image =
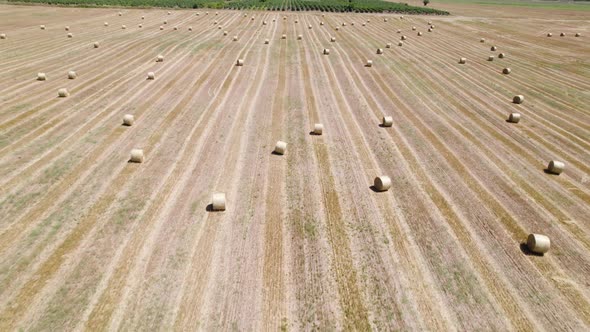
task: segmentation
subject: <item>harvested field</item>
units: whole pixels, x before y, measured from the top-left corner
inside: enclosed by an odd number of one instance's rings
[[[590,330],[590,59],[590,12],[517,8],[508,16],[500,6],[488,6],[479,13],[475,5],[443,4],[453,15],[436,17],[390,14],[343,14],[311,12],[244,12],[220,10],[218,15],[191,10],[121,9],[90,9],[0,5],[0,65],[0,330],[246,330]],[[525,243],[530,233],[547,235],[552,247],[544,256],[529,252]],[[559,176],[544,170],[552,159],[567,165]],[[373,187],[374,178],[384,176],[392,181],[386,192]],[[397,30],[406,38],[402,47],[387,48],[377,56],[375,50],[400,39]],[[142,149],[142,162],[129,162],[132,149]],[[272,153],[278,140],[288,143],[283,155]],[[426,31],[429,20],[437,28],[418,37],[411,27]],[[506,121],[511,112],[521,114],[520,121]],[[56,92],[64,87],[70,95],[61,99]],[[525,96],[521,104],[512,103],[514,95]],[[65,38],[66,24],[76,38]],[[67,79],[69,70],[75,70],[77,79]],[[132,127],[121,120],[132,114]],[[314,124],[324,125],[316,136]]]

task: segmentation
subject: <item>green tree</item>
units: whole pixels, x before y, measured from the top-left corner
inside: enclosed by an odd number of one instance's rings
[[[430,0],[423,0],[424,7],[425,6],[427,6],[430,2]]]

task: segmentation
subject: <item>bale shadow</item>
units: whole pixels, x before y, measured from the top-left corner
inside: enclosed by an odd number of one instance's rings
[[[547,168],[546,168],[542,170],[544,171],[543,172],[546,174],[557,176],[560,174],[556,174],[552,172]]]
[[[320,136],[322,135],[314,132],[315,131],[311,131],[310,130],[309,135],[314,136]]]
[[[520,245],[520,249],[525,255],[530,256],[536,256],[541,257],[545,255],[541,253],[535,253],[529,250],[529,249],[526,243],[521,243]]]
[[[377,193],[381,193],[383,191],[379,191],[374,185],[370,185],[372,186],[369,186],[369,190],[370,188],[373,192]]]
[[[206,211],[209,212],[214,212],[212,213],[218,212],[222,212],[220,211],[216,211],[213,209],[213,205],[212,204],[208,204],[206,207]]]
[[[377,125],[382,128],[389,128],[393,126],[385,126],[385,125],[381,123]]]
[[[271,155],[279,156],[283,156],[284,154],[277,153],[277,152],[273,150],[271,153]]]

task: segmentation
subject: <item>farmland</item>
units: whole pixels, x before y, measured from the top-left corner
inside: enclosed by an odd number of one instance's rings
[[[588,330],[590,326],[590,48],[590,15],[585,11],[516,8],[508,14],[499,7],[449,3],[439,6],[452,16],[299,12],[76,8],[0,5],[0,112],[0,331],[15,330],[343,330]],[[529,233],[546,234],[551,240],[551,250],[543,256],[530,253],[524,244]],[[545,171],[550,160],[563,161],[566,169],[559,176]],[[392,185],[386,192],[372,186],[376,176],[389,176]],[[212,211],[212,196],[225,193],[225,211]],[[144,162],[129,162],[132,149],[142,149]],[[278,140],[288,143],[284,154],[272,153]],[[506,121],[514,111],[523,116],[518,124]],[[392,126],[382,125],[383,116],[392,116]],[[322,135],[312,134],[317,123],[323,125]],[[134,122],[123,125],[124,115],[133,115]],[[515,95],[525,96],[522,104],[512,103]],[[63,87],[70,95],[57,97]]]

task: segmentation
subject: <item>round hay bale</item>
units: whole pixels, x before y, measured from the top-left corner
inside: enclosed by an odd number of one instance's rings
[[[242,59],[238,59],[236,65],[239,66],[243,66],[244,62],[244,60]]]
[[[325,14],[322,14],[321,17],[325,17]]]
[[[388,22],[388,19],[386,18],[384,18],[384,22]]]
[[[159,27],[160,30],[164,30],[164,27],[162,26]]]
[[[155,78],[155,73],[153,72],[148,72],[147,77],[148,80],[154,80]]]
[[[0,33],[0,39],[6,39],[7,38],[6,34],[2,33],[1,35]]]
[[[320,26],[323,26],[324,24],[323,20],[321,23],[320,21]]]
[[[432,23],[433,22],[429,21],[428,20],[427,25],[432,25]]]
[[[350,23],[352,27],[353,26],[356,24],[353,22]]]
[[[519,113],[514,112],[510,114],[508,118],[508,122],[513,123],[517,123],[519,122],[521,118],[521,114]]]
[[[47,80],[47,77],[45,73],[39,72],[37,75],[37,80],[39,81],[43,81]]]
[[[136,149],[132,149],[130,155],[130,159],[129,161],[133,163],[143,163],[145,158],[144,155],[143,151],[142,149],[138,149],[134,148]]]
[[[402,19],[403,21],[404,17],[403,15],[399,17],[401,18],[399,19]]]
[[[494,56],[493,55],[489,55],[491,56],[488,56],[488,61],[493,61],[494,60]]]
[[[285,152],[287,147],[287,143],[283,141],[277,141],[277,142],[274,149],[274,154],[283,155]]]
[[[218,16],[219,14],[219,12],[216,12],[215,15]]]
[[[109,26],[109,23],[108,22],[104,22],[104,26],[107,27]]]
[[[552,33],[550,31],[548,34],[547,32],[547,37],[552,37]]]
[[[205,15],[209,15],[209,14],[208,10],[205,14]]]
[[[308,25],[308,29],[312,29],[312,25]]]
[[[367,18],[366,23],[370,23],[370,21],[372,20],[368,19]]]
[[[391,48],[392,44],[391,43],[387,43],[386,46],[386,48]]]
[[[156,62],[163,62],[164,60],[164,56],[162,55],[158,55],[156,58]]]
[[[221,24],[220,26],[219,24],[218,29],[221,30],[222,28]]]
[[[404,35],[402,35],[400,39],[402,40],[406,40],[408,38]]]
[[[143,26],[144,25],[140,24],[139,23],[138,28],[142,28]]]
[[[216,25],[218,24],[218,22],[216,19],[213,24]]]
[[[577,33],[576,32],[575,37],[581,37],[581,33]]]
[[[500,58],[505,58],[506,54],[504,53],[499,53],[498,56]]]
[[[264,44],[269,44],[269,39],[265,39]]]
[[[417,35],[418,36],[422,36],[422,32],[418,32]]]
[[[273,18],[272,22],[276,22],[276,20],[277,19]]]
[[[298,24],[299,23],[298,19],[295,19],[294,23]]]
[[[228,31],[224,31],[223,34],[225,36],[229,35],[228,34]]]
[[[70,29],[70,27],[69,26],[65,26],[65,31],[69,31]]]
[[[43,30],[45,30],[46,29],[45,25],[40,25],[40,29]]]
[[[462,57],[461,57],[459,61],[460,64],[465,64],[466,62],[466,58]]]
[[[198,12],[197,11],[196,16],[200,16],[200,12]]]
[[[94,48],[99,48],[100,45],[99,42],[94,42],[93,45]]]
[[[167,20],[164,20],[163,23],[164,24],[166,25],[168,23]]]
[[[129,114],[125,114],[123,118],[123,125],[127,126],[131,126],[133,125],[135,120],[133,115]]]
[[[562,173],[565,167],[565,165],[563,162],[554,160],[551,160],[548,165],[547,170],[549,173],[558,175]]]
[[[399,34],[400,32],[401,34],[401,30],[399,29],[395,32]]]
[[[247,17],[247,14],[244,14],[243,17]]]
[[[121,27],[122,29],[126,29],[126,25],[122,25]]]
[[[281,39],[286,39],[287,38],[286,34],[283,34],[281,37]]]
[[[118,12],[118,16],[122,16],[122,12]]]
[[[145,20],[145,16],[142,16],[141,19],[144,20]]]
[[[267,25],[267,22],[265,21],[262,22],[263,25]]]
[[[562,32],[563,33],[560,33],[561,38],[562,37],[566,36],[566,34]]]
[[[171,15],[171,12],[169,11],[168,10],[167,15]]]
[[[482,43],[486,42],[485,41],[485,38],[481,38],[480,41]]]
[[[77,73],[74,71],[72,70],[68,72],[68,79],[73,79],[77,78]]]
[[[513,103],[518,104],[519,104],[523,103],[524,99],[524,96],[522,95],[517,95],[513,97]]]
[[[508,67],[507,67],[503,69],[502,73],[507,75],[511,73],[511,69]]]
[[[335,30],[338,31],[339,31],[339,27],[336,27]]]
[[[178,27],[176,26],[172,29],[176,31],[178,30]]]
[[[237,41],[238,40],[238,36],[234,36],[233,39],[233,41]]]
[[[372,60],[367,60],[366,63],[366,65],[364,66],[368,67],[372,67],[373,65],[373,64]]]
[[[374,186],[373,186],[376,191],[383,192],[389,190],[391,186],[391,179],[387,176],[379,176],[374,179]]]
[[[329,55],[330,54],[330,50],[326,48],[323,49],[323,54],[325,55]]]
[[[412,28],[413,32],[414,31],[417,29],[414,25]]]
[[[253,17],[252,16],[251,21],[254,21],[255,19],[255,17]]]
[[[399,43],[398,41],[398,46],[403,46],[403,42],[401,40]]]
[[[383,54],[383,49],[379,48],[376,50],[376,54],[380,54],[379,55]]]
[[[216,193],[212,195],[212,200],[211,207],[212,211],[225,211],[226,209],[226,198],[225,193]]]
[[[58,97],[63,98],[68,97],[70,95],[68,90],[66,88],[62,88],[58,90]]]
[[[301,35],[302,34],[298,35],[297,39],[300,40],[302,40],[303,36]]]
[[[68,33],[67,36],[69,38],[73,38],[73,34],[72,33]]]
[[[530,251],[537,254],[544,254],[548,252],[550,248],[550,238],[545,235],[532,233],[527,236],[527,246]]]
[[[315,126],[314,127],[313,134],[316,135],[322,135],[323,131],[323,124],[317,123],[313,125]]]
[[[366,26],[366,23],[362,23],[362,26]]]
[[[381,126],[384,127],[391,127],[393,124],[393,118],[390,116],[384,116],[382,120],[382,122]]]
[[[435,25],[431,25],[430,28],[433,29],[435,28]]]
[[[432,32],[432,28],[430,28],[426,31],[431,32]]]
[[[497,49],[497,47],[495,46],[491,46],[490,50],[492,51],[496,51]]]
[[[332,42],[336,42],[336,38],[335,37],[331,37],[330,41]]]
[[[288,18],[285,16],[283,16],[283,20],[286,20]]]
[[[343,27],[347,25],[346,24],[344,21],[342,24]]]

